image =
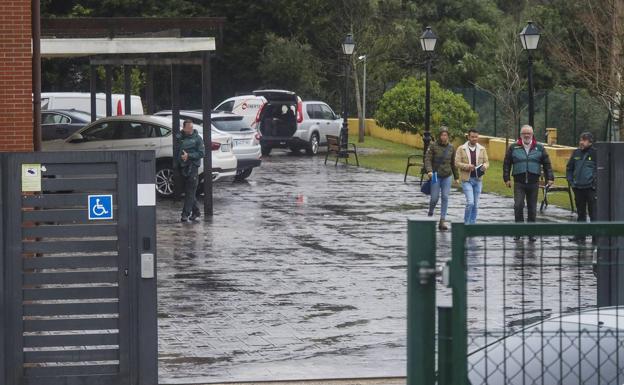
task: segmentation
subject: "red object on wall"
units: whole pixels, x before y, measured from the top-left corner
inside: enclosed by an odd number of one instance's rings
[[[123,115],[123,111],[122,104],[121,100],[118,100],[117,107],[117,114],[118,116]]]
[[[33,151],[33,116],[32,93],[32,64],[31,41],[32,34],[31,21],[31,0],[1,0],[0,5],[0,151]]]

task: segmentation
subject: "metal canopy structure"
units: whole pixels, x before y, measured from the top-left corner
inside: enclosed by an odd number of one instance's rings
[[[41,39],[41,52],[42,58],[71,57],[102,55],[148,54],[167,53],[179,53],[209,51],[215,51],[215,39],[212,37],[195,37],[187,38],[165,37],[143,37],[141,38],[48,38]]]
[[[112,116],[112,76],[113,66],[123,66],[125,114],[131,114],[131,72],[133,66],[146,66],[146,90],[147,114],[154,114],[154,66],[169,66],[171,72],[172,136],[175,155],[177,151],[176,137],[180,132],[180,66],[185,65],[197,65],[202,67],[202,89],[203,135],[205,146],[204,171],[204,214],[206,219],[213,215],[211,130],[211,109],[212,103],[210,65],[211,52],[216,51],[217,43],[222,41],[225,18],[56,18],[41,20],[41,57],[50,58],[89,57],[90,67],[91,120],[96,121],[97,66],[105,66],[106,116]],[[175,196],[179,196],[181,180],[177,166],[178,160],[173,158]],[[40,100],[40,95],[35,95],[35,100]],[[216,38],[207,34],[217,34]]]

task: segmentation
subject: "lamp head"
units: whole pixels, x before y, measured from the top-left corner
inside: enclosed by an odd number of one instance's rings
[[[524,28],[521,32],[519,36],[523,47],[523,49],[531,51],[537,49],[540,37],[540,33],[538,28],[534,25],[532,21],[528,21],[527,25]]]
[[[433,52],[435,48],[437,40],[437,37],[430,26],[427,26],[425,30],[422,34],[420,38],[421,44],[422,49],[426,52]]]
[[[342,44],[343,52],[346,55],[352,55],[354,51],[355,47],[355,42],[353,38],[353,34],[349,33]]]

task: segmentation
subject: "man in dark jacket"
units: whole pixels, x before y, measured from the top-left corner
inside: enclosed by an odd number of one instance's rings
[[[596,172],[597,164],[596,151],[593,147],[593,136],[590,132],[585,132],[580,135],[579,146],[572,154],[567,164],[566,173],[567,180],[573,188],[575,196],[575,203],[577,208],[578,218],[578,222],[586,222],[588,212],[591,221],[595,221],[596,179]],[[573,240],[581,240],[577,238]]]
[[[178,151],[177,156],[180,173],[184,181],[184,191],[185,193],[184,204],[181,216],[181,222],[193,221],[200,216],[200,211],[197,204],[196,195],[198,184],[198,170],[204,157],[204,143],[202,139],[194,128],[191,120],[184,120],[183,129],[177,137],[178,145]]]
[[[506,185],[511,188],[511,181],[510,174],[513,175],[514,185],[514,202],[515,222],[524,222],[524,212],[525,198],[528,211],[528,222],[536,222],[536,211],[539,186],[539,179],[543,168],[546,179],[549,186],[554,183],[554,175],[549,157],[543,145],[537,142],[533,134],[533,127],[526,125],[521,128],[521,136],[518,141],[510,146],[505,157],[503,167],[503,178]],[[529,240],[534,240],[533,236]]]

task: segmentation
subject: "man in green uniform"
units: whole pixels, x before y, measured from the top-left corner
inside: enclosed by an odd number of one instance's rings
[[[593,135],[589,132],[585,132],[581,134],[579,141],[579,147],[572,153],[567,165],[566,172],[567,180],[573,188],[578,217],[579,222],[587,222],[587,214],[589,214],[590,221],[595,221],[596,183],[597,157],[597,153],[593,145]],[[577,241],[585,241],[585,236],[580,237],[574,237],[570,240]]]
[[[178,152],[177,156],[180,173],[184,181],[184,194],[185,192],[184,204],[181,216],[181,222],[193,221],[200,217],[200,211],[197,204],[196,195],[198,184],[198,170],[204,157],[204,143],[202,139],[194,128],[191,120],[185,120],[183,126],[181,133],[177,136],[178,146]]]

